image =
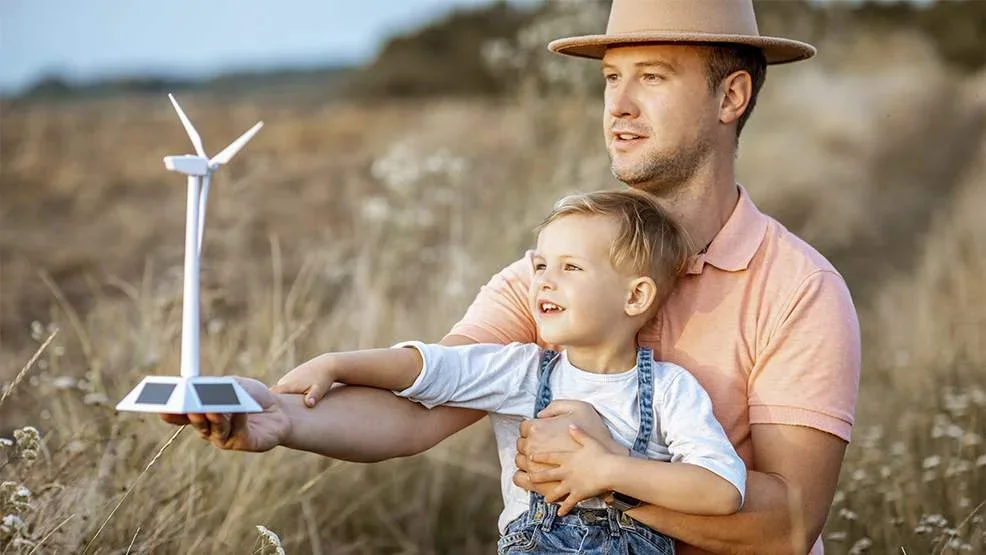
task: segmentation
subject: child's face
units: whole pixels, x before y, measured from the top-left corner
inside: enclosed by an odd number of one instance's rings
[[[626,326],[630,318],[625,309],[633,287],[632,283],[637,277],[615,270],[610,259],[610,249],[617,236],[618,226],[610,217],[589,215],[573,215],[560,218],[542,229],[532,258],[534,277],[529,295],[532,311],[541,336],[548,344],[570,346],[593,346],[616,339],[615,335],[635,331]]]

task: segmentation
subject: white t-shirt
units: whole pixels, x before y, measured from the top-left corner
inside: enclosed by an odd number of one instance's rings
[[[512,483],[520,421],[532,417],[538,390],[538,371],[542,350],[537,344],[476,344],[452,347],[412,341],[397,344],[394,348],[415,347],[421,354],[425,365],[412,386],[396,393],[430,408],[443,405],[490,411],[501,465],[501,485],[504,507],[499,519],[499,528],[502,534],[509,523],[529,509],[529,493]],[[707,469],[730,481],[745,498],[746,469],[715,417],[707,393],[690,373],[678,365],[656,361],[652,366],[654,387],[654,432],[647,447],[646,457],[655,460],[690,463]],[[586,372],[572,365],[563,352],[550,377],[552,398],[581,400],[591,404],[600,415],[615,440],[629,449],[635,441],[640,424],[637,368],[614,374]],[[601,499],[584,500],[579,506],[599,508],[605,506]]]

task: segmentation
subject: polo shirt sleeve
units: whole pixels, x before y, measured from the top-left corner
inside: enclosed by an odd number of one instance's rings
[[[858,319],[848,288],[840,275],[833,271],[821,270],[808,276],[793,293],[769,335],[765,346],[758,355],[750,377],[749,392],[749,415],[751,424],[781,424],[806,426],[830,433],[848,442],[850,438],[859,388],[861,361],[861,344]]]
[[[513,342],[526,343],[537,343],[536,325],[528,303],[528,293],[533,275],[530,252],[524,257],[511,264],[492,277],[481,289],[461,320],[454,325],[447,335],[458,335],[467,337],[478,343],[494,343],[505,344]]]

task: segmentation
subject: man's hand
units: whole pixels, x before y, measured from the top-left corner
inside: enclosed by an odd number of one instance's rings
[[[611,459],[616,456],[605,448],[602,443],[596,441],[575,425],[570,425],[569,434],[579,447],[574,452],[537,452],[530,456],[531,462],[557,466],[529,474],[532,484],[555,483],[553,491],[544,497],[546,502],[553,503],[564,499],[559,508],[559,517],[567,514],[581,501],[606,493],[610,490],[608,480]]]
[[[603,445],[606,451],[616,454],[624,454],[628,451],[614,440],[599,415],[591,405],[582,401],[566,400],[555,400],[537,415],[537,419],[523,421],[520,427],[520,436],[517,441],[517,455],[515,461],[518,469],[513,478],[514,484],[529,491],[536,491],[544,495],[549,495],[558,484],[550,481],[532,485],[528,473],[546,470],[552,466],[541,463],[532,463],[529,459],[530,454],[549,452],[559,453],[576,451],[580,446],[570,435],[569,426],[574,424],[580,428],[585,434]]]
[[[332,370],[332,354],[323,354],[307,361],[296,367],[280,378],[271,391],[275,393],[300,394],[304,395],[304,405],[312,407],[325,396],[331,388],[335,380]]]
[[[161,420],[174,425],[192,425],[199,433],[202,438],[222,449],[258,452],[267,451],[279,445],[289,436],[292,424],[279,405],[277,397],[262,383],[254,379],[236,378],[240,385],[263,409],[263,413],[242,414],[244,413],[228,414],[211,413],[201,414],[160,414]]]

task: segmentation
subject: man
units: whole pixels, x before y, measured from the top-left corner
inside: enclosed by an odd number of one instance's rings
[[[601,59],[605,85],[604,133],[614,175],[627,185],[652,193],[679,221],[699,247],[684,279],[659,316],[640,332],[639,344],[654,348],[657,357],[689,369],[709,392],[717,417],[749,469],[746,501],[742,511],[732,516],[698,517],[647,505],[629,509],[629,515],[680,541],[680,553],[822,553],[820,534],[833,496],[854,416],[860,372],[860,343],[857,315],[843,279],[820,254],[757,209],[743,188],[736,184],[734,163],[739,135],[755,104],[767,65],[810,59],[815,49],[801,42],[759,36],[751,0],[614,0],[606,34],[555,40],[548,48],[562,54]],[[321,403],[309,409],[297,395],[276,395],[252,381],[247,389],[265,407],[265,414],[228,419],[220,415],[163,416],[170,423],[195,425],[206,439],[226,449],[265,450],[280,445],[353,461],[372,461],[421,452],[480,419],[483,414],[444,406],[428,411],[383,391],[346,387],[331,391]],[[493,277],[442,343],[538,341],[525,298],[531,270],[523,258]],[[616,450],[600,417],[583,403],[561,400],[549,407],[549,417],[523,423],[518,448],[516,484],[531,490],[530,473],[543,469],[529,455],[577,450],[567,431],[572,421]],[[538,491],[549,492],[552,484],[538,484]]]

